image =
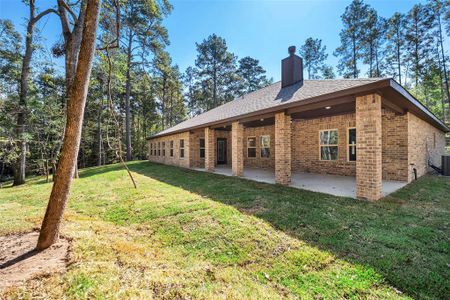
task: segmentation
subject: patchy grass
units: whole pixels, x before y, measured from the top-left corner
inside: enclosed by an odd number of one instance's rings
[[[126,173],[117,165],[82,170],[73,186],[62,232],[73,239],[73,263],[66,274],[32,280],[25,285],[8,291],[4,296],[10,298],[144,298],[180,299],[185,298],[215,299],[219,298],[254,299],[300,298],[305,299],[385,299],[402,298],[445,299],[450,293],[449,281],[450,245],[450,179],[426,176],[382,201],[371,203],[189,170],[146,162],[134,162],[128,164],[136,177],[138,189],[133,189]],[[37,177],[24,186],[0,188],[0,235],[28,231],[40,225],[51,186]]]

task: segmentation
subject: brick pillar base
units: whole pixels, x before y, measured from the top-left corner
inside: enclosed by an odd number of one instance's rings
[[[238,122],[233,122],[232,125],[232,172],[233,176],[243,176],[244,165],[243,148],[244,133],[244,129],[243,125]]]
[[[377,94],[371,94],[364,96],[356,97],[356,150],[357,157],[356,164],[356,194],[357,198],[370,200],[373,201],[382,198],[382,123],[381,96]]]
[[[291,181],[291,117],[283,112],[275,114],[275,182],[284,185],[288,185]]]
[[[213,172],[215,168],[215,158],[216,154],[215,145],[216,145],[215,140],[215,130],[207,127],[206,129],[205,127],[205,167],[206,171],[211,172]]]

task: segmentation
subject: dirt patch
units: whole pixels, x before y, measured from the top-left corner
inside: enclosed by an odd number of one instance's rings
[[[4,236],[0,237],[0,292],[10,287],[19,285],[28,280],[37,277],[65,271],[69,261],[70,240],[61,237],[58,242],[43,251],[36,251],[35,247],[37,243],[39,232],[30,232],[32,233],[19,234]]]

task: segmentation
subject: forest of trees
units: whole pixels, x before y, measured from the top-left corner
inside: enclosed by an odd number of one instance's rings
[[[239,58],[229,50],[225,38],[212,34],[196,44],[197,58],[187,70],[181,70],[173,61],[167,49],[171,38],[163,23],[174,7],[167,1],[145,0],[124,1],[104,0],[101,8],[96,50],[90,80],[78,159],[78,168],[119,162],[122,157],[126,160],[145,159],[147,150],[146,137],[217,106],[272,83],[257,59],[250,57]],[[26,175],[37,174],[46,175],[49,181],[59,161],[66,121],[67,93],[74,76],[74,53],[78,53],[76,41],[82,32],[78,25],[79,2],[72,4],[57,0],[58,7],[35,7],[35,0],[26,0],[30,15],[25,28],[16,28],[10,20],[0,19],[0,184],[12,176],[16,185],[23,184]],[[343,26],[340,35],[341,45],[332,53],[340,59],[336,67],[327,63],[327,47],[320,38],[310,37],[299,45],[299,55],[304,58],[305,79],[335,79],[336,73],[345,78],[372,77],[391,77],[404,86],[436,115],[445,121],[450,121],[449,56],[445,41],[450,37],[450,0],[429,0],[425,3],[414,5],[406,14],[396,13],[388,18],[379,17],[375,9],[360,0],[354,0],[346,8],[341,17]],[[68,21],[59,42],[47,49],[37,28],[43,16],[62,18],[62,12]],[[64,58],[65,73],[59,72],[51,57]]]

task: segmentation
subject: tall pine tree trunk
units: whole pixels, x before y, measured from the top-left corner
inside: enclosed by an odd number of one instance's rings
[[[357,67],[356,50],[356,38],[354,37],[352,41],[353,45],[353,57],[352,61],[353,67],[353,77],[356,78],[357,78]]]
[[[126,160],[131,162],[132,158],[131,138],[130,115],[130,106],[131,84],[131,64],[132,48],[132,44],[133,36],[130,28],[128,37],[127,58],[126,84],[125,101],[125,129],[126,151]]]
[[[397,28],[397,41],[396,46],[397,54],[398,72],[399,82],[400,86],[402,84],[401,75],[401,45],[400,30],[398,26]]]
[[[102,165],[102,155],[103,151],[102,132],[102,126],[101,128],[102,122],[102,115],[103,103],[101,103],[98,113],[97,122],[97,127],[98,133],[97,131],[97,136],[98,150],[97,148],[98,154],[97,165],[100,166]]]
[[[57,173],[58,175],[54,183],[36,247],[39,251],[45,249],[52,245],[59,238],[59,230],[74,174],[80,144],[82,125],[92,63],[94,55],[99,12],[100,4],[100,0],[88,0],[83,25],[81,44],[73,84],[68,92],[67,117],[63,145]]]
[[[446,67],[446,58],[444,49],[443,44],[442,27],[440,14],[439,13],[437,17],[438,23],[439,41],[441,54],[442,58],[443,75],[444,77],[446,97],[447,97],[447,101],[449,104],[449,117],[450,115],[450,89],[449,84],[448,75]],[[444,113],[444,122],[445,120],[445,111]]]

